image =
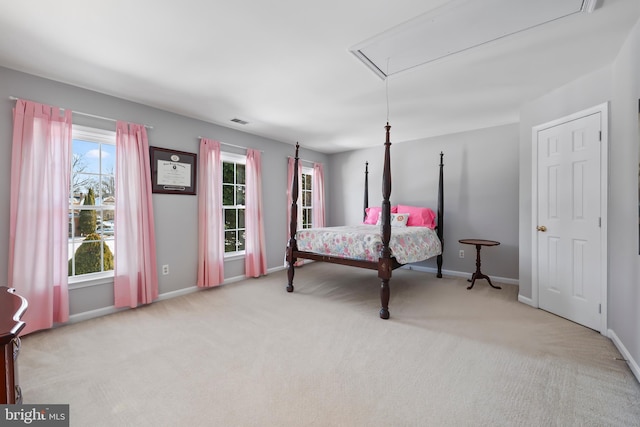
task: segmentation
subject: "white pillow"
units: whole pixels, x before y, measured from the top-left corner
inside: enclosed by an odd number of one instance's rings
[[[409,214],[407,213],[391,213],[390,222],[391,226],[394,227],[405,227],[407,226],[407,222],[409,218]],[[382,215],[380,215],[377,221],[376,225],[381,225],[381,221]]]

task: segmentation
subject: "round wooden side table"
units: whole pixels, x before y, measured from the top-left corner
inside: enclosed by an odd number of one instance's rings
[[[496,289],[502,289],[498,286],[494,286],[491,282],[490,277],[486,275],[481,272],[481,258],[480,254],[482,246],[495,246],[500,245],[500,242],[495,241],[491,240],[477,239],[462,239],[458,242],[462,244],[475,245],[477,251],[476,262],[476,270],[473,274],[471,279],[467,280],[471,282],[471,285],[466,288],[468,289],[472,289],[477,279],[485,279],[489,282],[490,286]]]

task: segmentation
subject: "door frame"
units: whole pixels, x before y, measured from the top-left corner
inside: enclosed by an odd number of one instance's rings
[[[600,183],[601,225],[600,229],[601,239],[601,275],[600,284],[601,310],[600,333],[607,336],[608,260],[607,230],[608,218],[608,138],[609,133],[608,122],[609,104],[606,102],[584,110],[532,127],[532,201],[531,241],[532,259],[531,272],[532,306],[539,308],[538,248],[538,232],[536,228],[538,218],[538,134],[542,131],[570,121],[576,120],[590,115],[600,113],[601,125],[600,163],[601,169]]]

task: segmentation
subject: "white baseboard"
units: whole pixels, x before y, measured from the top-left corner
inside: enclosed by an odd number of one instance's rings
[[[410,264],[407,264],[400,268],[437,274],[437,268],[433,267],[428,267]],[[491,275],[491,279],[497,283],[507,284],[514,285],[519,285],[519,280],[515,279],[496,276]],[[467,278],[471,278],[471,273],[448,270],[442,270],[443,276],[449,276]]]
[[[72,315],[69,316],[69,320],[63,324],[56,324],[55,327],[71,324],[104,316],[112,314],[129,309],[128,307],[122,308],[117,308],[114,306],[105,307]]]
[[[626,361],[631,370],[638,381],[640,382],[640,367],[636,361],[633,358],[622,342],[617,335],[613,330],[609,329],[608,332],[608,336],[612,341],[623,357]]]
[[[518,301],[524,304],[531,306],[531,307],[538,308],[534,303],[532,299],[527,297],[525,297],[519,294],[518,297]]]
[[[117,308],[114,306],[109,306],[68,316],[69,320],[63,324],[57,324],[53,326],[56,327],[79,322],[111,314],[130,309],[129,307]],[[169,299],[193,293],[203,289],[196,286],[192,286],[176,290],[159,294],[158,299],[153,302],[155,302]],[[226,280],[220,285],[225,285],[241,281],[247,279],[244,275],[224,279]],[[286,269],[283,266],[267,269],[267,274]]]
[[[65,324],[75,323],[119,312],[130,308],[117,308],[113,306],[98,309],[71,315]],[[177,290],[163,293],[159,295],[157,301],[165,300],[200,291],[201,289],[196,286],[193,286]],[[436,274],[438,273],[436,268],[408,264],[402,267],[406,269]],[[456,277],[469,278],[471,273],[446,270],[442,270],[443,275]],[[517,285],[519,284],[518,280],[496,276],[491,276],[494,281],[498,283]],[[226,278],[221,285],[225,285],[241,281],[247,279],[244,275],[240,275],[230,278]],[[282,265],[267,270],[267,274],[285,270],[286,266]],[[523,301],[524,297],[519,296],[520,301],[530,305],[531,302]]]

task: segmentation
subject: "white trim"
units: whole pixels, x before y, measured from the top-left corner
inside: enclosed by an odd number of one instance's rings
[[[240,260],[245,258],[246,256],[246,251],[242,250],[244,251],[226,252],[224,255],[224,260],[225,262],[229,261],[230,262]]]
[[[229,162],[238,163],[246,165],[246,155],[244,154],[239,154],[222,151],[220,153],[221,161],[224,162]]]
[[[114,306],[109,306],[72,315],[69,316],[69,321],[64,323],[56,324],[55,323],[54,328],[61,326],[80,322],[131,309],[130,307],[118,308]],[[152,304],[161,301],[213,288],[200,288],[196,286],[191,286],[189,287],[159,294],[158,298],[152,302]],[[252,279],[242,275],[224,279],[224,281],[218,286],[222,286],[242,281]],[[267,270],[267,275],[273,273],[286,269],[284,266],[279,266]],[[81,288],[82,286],[74,287],[73,289]],[[92,285],[98,285],[97,283]]]
[[[401,268],[405,269],[437,274],[437,268],[433,267],[420,266],[420,265],[407,264],[402,266]],[[519,286],[519,280],[517,279],[495,276],[492,275],[491,278],[493,282],[499,283]],[[443,276],[448,276],[466,278],[470,278],[472,273],[447,270],[442,270]]]
[[[72,276],[68,277],[68,286],[69,290],[79,289],[88,287],[108,285],[113,285],[114,281],[114,270],[110,270],[104,272],[84,274],[85,275]]]
[[[523,296],[519,294],[518,297],[518,301],[524,304],[528,305],[532,307],[537,308],[537,306],[533,304],[533,301],[529,298]]]
[[[601,237],[601,281],[600,298],[601,310],[600,333],[606,335],[607,328],[608,260],[607,235],[608,213],[608,139],[609,129],[608,122],[609,106],[607,102],[595,106],[546,123],[532,127],[532,168],[531,175],[532,179],[531,208],[531,231],[532,235],[531,246],[531,256],[532,260],[531,269],[531,305],[539,309],[539,287],[537,270],[538,266],[537,251],[537,232],[536,228],[537,220],[538,202],[537,176],[538,133],[546,129],[574,120],[599,113],[601,121],[601,175],[600,179],[601,191],[600,203],[601,207],[600,215],[601,219],[600,233]]]
[[[72,124],[72,138],[91,142],[102,143],[112,145],[116,145],[116,132],[102,129]]]
[[[56,327],[88,320],[116,313],[122,311],[129,310],[129,307],[119,308],[114,307],[116,306],[111,306],[84,312],[72,315],[69,316],[69,321],[63,324],[56,324]]]
[[[610,329],[608,332],[608,336],[612,341],[623,357],[627,363],[632,372],[638,381],[640,382],[640,367],[636,361],[633,358],[631,354],[627,349],[619,338],[614,331]]]

